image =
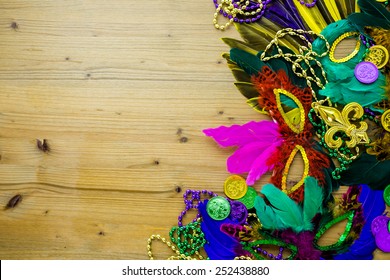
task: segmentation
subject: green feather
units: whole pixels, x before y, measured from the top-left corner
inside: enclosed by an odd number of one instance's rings
[[[265,49],[271,40],[266,39],[260,31],[253,26],[253,24],[237,24],[236,27],[241,36],[247,43],[251,45],[251,47],[257,50]]]
[[[385,29],[389,29],[390,27],[390,23],[384,19],[375,17],[376,16],[360,13],[355,13],[348,16],[348,20],[360,33],[364,34],[368,37],[367,33],[366,35],[365,27],[369,26],[376,27],[380,27]]]
[[[259,196],[257,196],[255,200],[255,207],[257,215],[258,216],[263,227],[267,229],[286,229],[285,225],[284,224],[279,218],[272,207],[269,207],[265,202],[263,198]]]
[[[296,202],[290,198],[282,191],[271,184],[267,184],[262,188],[261,192],[268,200],[274,209],[280,219],[288,228],[292,228],[295,230],[300,229],[303,225],[302,220],[303,222],[302,210]]]
[[[258,51],[254,49],[248,44],[239,40],[231,38],[222,38],[222,41],[228,45],[229,47],[233,49],[234,48],[240,49],[247,52],[248,53],[255,55],[259,52]]]
[[[303,222],[302,211],[299,205],[279,189],[272,184],[268,184],[263,186],[261,192],[269,201],[270,205],[266,204],[262,197],[256,198],[255,205],[256,210],[259,218],[265,229],[280,230],[290,228],[297,232],[303,231]]]
[[[267,19],[263,17],[260,23],[245,24],[241,24],[235,23],[236,28],[244,40],[245,40],[250,44],[254,46],[259,50],[264,49],[274,38],[276,34],[280,29],[280,26]],[[302,41],[298,37],[294,37],[287,35],[279,40],[279,45],[287,47],[294,51],[295,53],[299,53],[299,48],[302,44]],[[259,38],[262,38],[262,41],[259,41]]]
[[[379,27],[383,28],[388,29],[390,28],[390,13],[382,4],[377,2],[373,0],[358,0],[358,4],[361,10],[361,13],[353,13],[348,16],[348,21],[352,23],[359,31],[361,33],[367,35],[365,32],[365,27],[368,26]]]
[[[259,95],[258,91],[257,91],[252,83],[242,82],[236,82],[235,85],[241,93],[243,95],[248,99],[252,99],[254,98],[258,99]]]
[[[362,155],[352,162],[348,169],[341,174],[340,184],[348,186],[358,184],[367,184],[371,189],[378,190],[383,190],[386,186],[390,184],[390,160],[378,161],[375,156],[370,155],[363,153]]]
[[[260,106],[258,102],[259,98],[257,97],[253,97],[255,98],[248,99],[246,103],[251,106],[254,110],[262,114],[264,114],[269,115],[269,114],[265,109]]]
[[[266,64],[260,60],[257,56],[249,53],[240,49],[234,48],[230,50],[230,59],[233,61],[249,75],[257,75],[258,73]]]
[[[323,193],[322,188],[318,186],[317,180],[311,177],[307,177],[305,180],[305,193],[303,207],[298,204],[279,189],[271,184],[264,185],[261,192],[269,202],[268,205],[262,197],[256,197],[255,204],[255,208],[260,221],[265,229],[276,230],[282,230],[290,228],[295,232],[299,232],[313,229],[312,219],[314,218],[317,213],[322,213]]]
[[[375,17],[376,19],[371,23],[375,25],[377,20],[384,20],[389,26],[390,24],[390,12],[380,3],[374,0],[358,0],[358,4],[361,10],[361,12],[372,16],[373,20]]]
[[[238,82],[244,82],[251,83],[251,76],[249,75],[243,70],[234,62],[230,59],[230,55],[229,53],[225,53],[221,56],[226,59],[227,63],[228,66],[235,78]]]
[[[305,229],[312,229],[312,224],[311,222],[315,215],[322,212],[323,192],[322,188],[318,184],[317,180],[311,176],[305,178],[304,200],[303,203],[303,218],[305,225]]]

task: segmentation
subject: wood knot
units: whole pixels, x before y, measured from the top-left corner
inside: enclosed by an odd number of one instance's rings
[[[10,28],[14,30],[18,30],[19,28],[19,26],[17,22],[13,21],[10,25]]]
[[[50,149],[47,139],[43,139],[42,141],[39,139],[37,139],[37,148],[43,152],[50,152]]]
[[[9,200],[5,208],[5,209],[14,208],[22,201],[22,195],[18,194],[16,195]]]

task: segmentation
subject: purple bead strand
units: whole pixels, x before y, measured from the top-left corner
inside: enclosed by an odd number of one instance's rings
[[[266,10],[266,6],[273,0],[264,0],[262,3],[263,6],[262,9],[256,16],[247,18],[243,18],[233,17],[232,15],[228,14],[222,9],[219,11],[221,15],[228,18],[229,20],[233,18],[234,23],[235,22],[242,23],[249,23],[257,21],[261,18]],[[254,11],[260,8],[260,3],[249,2],[251,3],[247,6],[246,11],[249,12]],[[238,0],[233,0],[232,3],[235,8],[239,8],[240,7],[239,3],[241,2]],[[218,0],[213,0],[215,6],[217,9],[219,5]]]
[[[277,256],[273,255],[275,254],[269,253],[265,250],[264,250],[259,247],[256,249],[258,253],[262,254],[266,257],[271,258],[269,259],[282,260],[284,248],[282,247],[280,247],[278,255]]]
[[[301,5],[305,5],[306,7],[311,8],[315,6],[317,2],[317,0],[314,0],[310,3],[306,3],[305,1],[301,0],[299,1]]]
[[[186,190],[183,196],[185,207],[185,208],[180,214],[178,217],[178,226],[181,227],[183,226],[183,219],[187,212],[192,209],[198,209],[199,204],[201,201],[201,195],[206,195],[210,197],[217,196],[216,194],[211,191],[204,190],[200,191],[194,190]],[[199,217],[200,219],[200,213],[198,212],[195,218],[194,218],[192,222],[195,222]]]

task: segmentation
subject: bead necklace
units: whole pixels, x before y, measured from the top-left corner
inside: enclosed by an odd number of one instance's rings
[[[216,29],[218,29],[222,31],[226,29],[230,24],[234,22],[241,23],[249,23],[254,22],[260,19],[264,13],[266,6],[272,0],[258,0],[254,1],[244,0],[221,0],[221,3],[218,3],[218,0],[213,0],[214,4],[216,8],[214,15],[213,23]],[[223,26],[218,23],[218,15],[222,15],[229,19]]]
[[[257,252],[257,253],[261,254],[265,257],[269,257],[267,258],[278,260],[282,260],[282,259],[284,248],[282,247],[279,248],[279,252],[278,255],[275,256],[274,254],[270,253],[269,254],[266,250],[262,249],[260,248],[262,247],[258,247],[255,249]]]
[[[279,260],[289,260],[293,259],[297,255],[298,249],[295,245],[284,242],[270,236],[266,239],[261,239],[251,242],[240,242],[243,246],[244,250],[245,250],[251,253],[255,259],[260,260],[265,260],[269,258],[273,258]],[[279,246],[279,254],[276,256],[267,252],[266,250],[262,250],[260,246],[269,245]],[[288,249],[291,253],[290,255],[283,258],[283,253],[284,249]]]
[[[167,241],[166,238],[162,237],[158,234],[154,234],[149,237],[146,247],[148,255],[150,260],[153,260],[154,258],[152,251],[152,244],[154,240],[160,241],[165,244],[176,254],[168,258],[168,260],[200,260],[209,259],[202,256],[199,252],[199,250],[206,242],[204,235],[200,228],[200,219],[197,219],[195,223],[191,223],[185,227],[187,229],[182,229],[178,228],[182,234],[179,234],[177,240],[174,236],[174,232],[173,228],[169,233],[171,241]],[[184,237],[184,241],[183,242],[182,237]]]
[[[234,260],[255,260],[251,258],[252,257],[246,256],[237,256],[239,257],[235,257]]]
[[[200,191],[194,190],[186,190],[186,191],[183,195],[185,205],[185,209],[182,211],[178,217],[178,226],[181,227],[183,226],[183,219],[189,210],[193,209],[197,209],[199,204],[201,201],[201,196],[202,194],[207,196],[211,198],[212,197],[216,196],[218,195],[212,192],[213,191],[204,190]],[[194,222],[198,219],[200,218],[200,214],[198,212],[195,218],[194,218],[192,222]]]
[[[285,28],[277,32],[273,40],[269,43],[259,58],[263,61],[267,61],[276,58],[282,58],[291,63],[292,63],[292,69],[295,75],[306,80],[307,85],[311,90],[314,98],[317,102],[318,100],[312,85],[312,81],[322,90],[327,82],[326,74],[322,65],[318,59],[327,55],[330,49],[330,45],[324,36],[311,31],[307,31],[299,29],[295,30],[291,28]],[[307,46],[300,46],[299,50],[299,54],[288,53],[284,53],[279,44],[279,39],[283,38],[285,35],[297,36],[307,44]],[[312,50],[312,45],[304,35],[304,34],[315,35],[325,41],[326,49],[323,53],[319,54]],[[314,61],[321,70],[322,79],[317,76],[313,67],[310,61]],[[274,46],[278,52],[272,56],[266,57],[267,51],[268,51]],[[306,69],[299,63],[303,62],[307,67]],[[309,69],[311,73],[307,73]]]
[[[194,222],[192,222],[185,226],[179,227],[174,227],[170,230],[169,235],[172,243],[176,244],[180,254],[184,254],[185,256],[189,257],[195,254],[205,245],[206,241],[203,233],[200,227],[200,219],[198,219]]]
[[[315,6],[317,2],[317,0],[313,0],[311,3],[307,3],[303,0],[299,0],[299,2],[301,5],[305,5],[306,7],[311,8]]]
[[[180,252],[171,242],[166,240],[166,238],[164,238],[159,235],[151,235],[147,242],[147,253],[151,261],[152,259],[153,261],[154,257],[152,251],[152,243],[155,239],[156,240],[160,241],[168,246],[176,255],[175,257],[179,259],[188,260],[192,260],[192,258],[190,257],[185,256],[184,254],[180,254]],[[170,259],[173,257],[169,258]]]

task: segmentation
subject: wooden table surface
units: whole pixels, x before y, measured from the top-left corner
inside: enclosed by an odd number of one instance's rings
[[[20,194],[23,200],[14,208],[1,210],[0,215],[0,259],[147,259],[146,240],[152,234],[160,234],[167,237],[170,228],[177,223],[177,216],[183,208],[182,194],[187,189],[206,189],[222,194],[222,186],[227,175],[225,161],[233,149],[220,149],[213,141],[202,134],[204,128],[243,123],[264,118],[248,107],[233,83],[234,79],[220,54],[229,50],[219,38],[224,37],[239,37],[233,27],[223,33],[215,29],[211,23],[214,11],[212,0],[183,1],[87,0],[54,1],[50,0],[0,0],[0,204],[3,208],[13,196]],[[155,248],[156,258],[166,258],[170,252],[158,244]],[[37,140],[47,139],[50,151],[45,152],[37,148]],[[378,251],[375,258],[390,259],[389,255]],[[266,181],[266,177],[257,187]]]

